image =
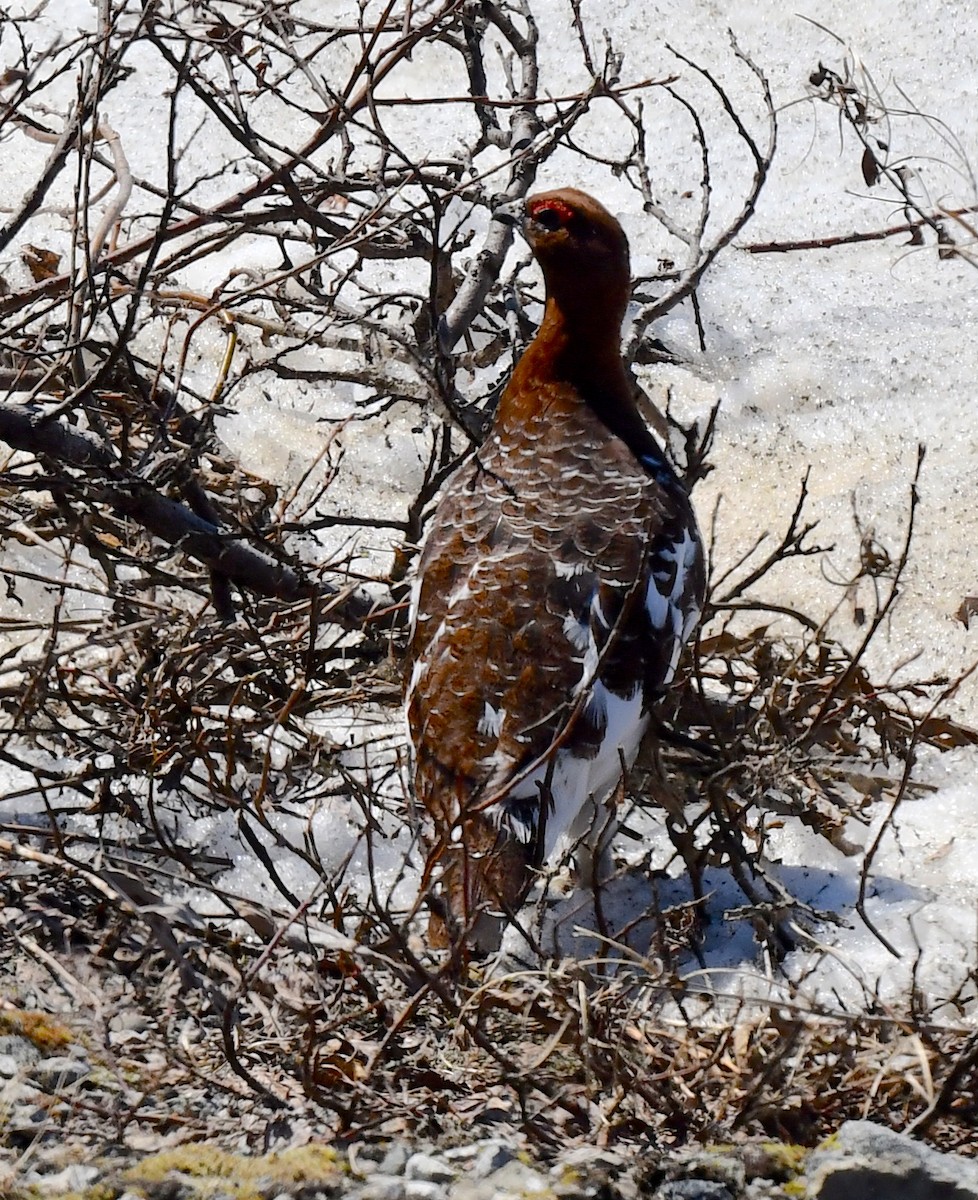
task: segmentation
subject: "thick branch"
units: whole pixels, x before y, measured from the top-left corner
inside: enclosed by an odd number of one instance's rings
[[[162,495],[141,481],[129,480],[124,485],[106,487],[98,496],[122,514],[135,520],[155,536],[179,549],[241,586],[261,595],[292,601],[310,594],[314,588],[295,569],[274,559],[270,554],[250,545],[237,536],[224,533],[215,525],[203,519],[185,506]]]
[[[236,536],[228,534],[183,505],[160,494],[143,480],[130,476],[94,484],[96,497],[145,527],[152,534],[254,593],[290,601],[312,594],[315,586],[295,569]],[[96,436],[51,419],[31,408],[2,405],[0,409],[0,437],[15,449],[44,455],[74,467],[101,468],[115,475],[116,459]]]
[[[33,407],[8,405],[0,405],[0,439],[15,449],[49,456],[78,467],[113,467],[117,465],[117,459],[97,436],[52,419],[47,414]]]

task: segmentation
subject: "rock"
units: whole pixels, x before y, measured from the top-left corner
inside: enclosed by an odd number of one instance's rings
[[[0,1039],[0,1054],[3,1058],[12,1060],[17,1069],[26,1068],[38,1062],[42,1058],[41,1053],[37,1048],[28,1038],[18,1035],[2,1035]],[[16,1072],[8,1072],[12,1074]]]
[[[102,1173],[98,1167],[82,1164],[72,1164],[55,1174],[39,1174],[33,1171],[24,1179],[27,1186],[36,1189],[44,1195],[72,1192],[79,1193],[92,1186]]]
[[[626,1165],[626,1159],[620,1154],[614,1151],[587,1145],[574,1148],[561,1155],[560,1164],[554,1171],[558,1170],[562,1167],[582,1168],[589,1172],[599,1171],[614,1175],[623,1170]]]
[[[514,1151],[501,1142],[490,1142],[483,1145],[479,1150],[468,1173],[469,1178],[476,1180],[486,1179],[516,1158]]]
[[[382,1162],[387,1152],[387,1148],[380,1145],[363,1142],[354,1142],[347,1147],[347,1154],[350,1171],[354,1177],[364,1178],[380,1171]]]
[[[389,1148],[379,1163],[378,1170],[385,1175],[395,1176],[403,1174],[409,1157],[409,1153],[406,1147],[401,1143],[394,1143]]]
[[[20,1148],[44,1140],[52,1139],[55,1131],[49,1122],[49,1115],[46,1110],[29,1103],[14,1103],[5,1110],[3,1135],[6,1143]]]
[[[550,1189],[548,1180],[536,1170],[514,1158],[490,1175],[487,1180],[492,1189],[486,1194],[492,1195],[512,1193],[520,1197],[533,1197],[536,1193],[546,1194]]]
[[[108,1022],[109,1031],[143,1033],[149,1029],[151,1024],[149,1018],[143,1013],[135,1009],[125,1009],[112,1015]]]
[[[11,1079],[16,1076],[21,1068],[16,1057],[10,1054],[0,1053],[0,1078],[7,1079]]]
[[[549,1171],[554,1196],[561,1200],[575,1200],[598,1196],[614,1196],[616,1200],[624,1200],[628,1196],[637,1194],[637,1189],[630,1181],[623,1178],[627,1165],[626,1159],[615,1151],[588,1145],[581,1145],[563,1153]]]
[[[405,1175],[410,1180],[417,1180],[438,1183],[447,1183],[455,1180],[456,1172],[443,1159],[427,1154],[419,1152],[412,1155],[407,1161],[405,1168]]]
[[[784,1200],[790,1193],[780,1184],[768,1179],[757,1177],[747,1183],[745,1190],[740,1200]]]
[[[863,1200],[867,1196],[877,1200],[978,1200],[978,1164],[961,1156],[941,1153],[905,1135],[867,1121],[851,1121],[845,1123],[834,1136],[812,1153],[807,1166],[808,1194],[811,1200]]]
[[[37,1086],[18,1077],[3,1080],[0,1086],[0,1112],[7,1113],[13,1105],[18,1104],[32,1105],[38,1098]]]
[[[262,1144],[266,1153],[271,1151],[287,1149],[290,1145],[303,1144],[311,1139],[302,1135],[304,1131],[300,1128],[301,1123],[284,1116],[279,1116],[270,1120],[265,1124],[262,1136]]]
[[[810,1153],[809,1149],[795,1144],[771,1141],[756,1141],[745,1144],[741,1150],[741,1160],[745,1181],[764,1179],[780,1182],[788,1182],[797,1178],[802,1172]]]
[[[120,1031],[110,1031],[108,1035],[108,1044],[112,1047],[117,1049],[130,1045],[138,1045],[144,1043],[148,1040],[149,1035],[144,1032],[129,1030],[122,1030]]]
[[[442,1183],[429,1180],[417,1179],[408,1179],[403,1186],[405,1200],[446,1200],[446,1191]]]
[[[475,1124],[499,1124],[506,1125],[514,1121],[513,1103],[496,1097],[491,1097],[480,1109],[474,1119]]]
[[[722,1185],[731,1196],[739,1196],[745,1187],[745,1169],[742,1156],[716,1147],[683,1152],[676,1161],[666,1168],[666,1182],[690,1181],[699,1184],[709,1183]]]
[[[43,1059],[32,1066],[29,1071],[30,1076],[43,1091],[53,1093],[77,1083],[91,1073],[91,1066],[83,1060],[65,1057],[52,1057]]]
[[[405,1181],[399,1176],[377,1172],[372,1174],[359,1193],[360,1200],[405,1200]]]
[[[725,1185],[712,1180],[690,1179],[669,1182],[662,1185],[655,1194],[655,1200],[733,1200],[732,1194]]]

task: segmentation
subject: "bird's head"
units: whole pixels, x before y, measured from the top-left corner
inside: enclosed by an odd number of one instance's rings
[[[577,189],[565,188],[534,195],[526,201],[523,232],[543,270],[548,293],[566,313],[583,306],[593,312],[600,309],[609,314],[616,313],[619,323],[630,296],[630,270],[628,242],[620,224],[597,200]]]

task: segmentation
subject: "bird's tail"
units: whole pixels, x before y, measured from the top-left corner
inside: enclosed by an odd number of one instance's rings
[[[515,918],[531,886],[533,877],[530,847],[505,829],[501,829],[485,811],[464,812],[451,821],[436,821],[436,837],[430,848],[426,869],[430,910],[429,941],[434,948],[451,948],[464,957],[486,955],[498,950],[505,926]]]

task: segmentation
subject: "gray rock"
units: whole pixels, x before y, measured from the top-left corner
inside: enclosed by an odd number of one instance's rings
[[[667,1167],[666,1180],[671,1181],[694,1181],[700,1184],[711,1183],[722,1185],[732,1196],[740,1195],[745,1185],[745,1170],[743,1157],[720,1149],[700,1149],[682,1152],[672,1164]]]
[[[485,1180],[516,1158],[514,1151],[501,1142],[490,1142],[485,1144],[479,1149],[468,1173],[469,1178],[476,1180]]]
[[[386,1175],[395,1176],[403,1174],[409,1157],[409,1150],[401,1143],[393,1143],[379,1163],[379,1171]]]
[[[688,1179],[669,1182],[662,1185],[655,1193],[655,1200],[733,1200],[732,1194],[724,1184],[709,1180]]]
[[[0,1056],[9,1057],[16,1063],[18,1069],[27,1067],[39,1061],[42,1056],[39,1050],[28,1038],[17,1035],[2,1035],[0,1039]]]
[[[360,1200],[405,1200],[405,1181],[399,1176],[378,1172],[371,1175],[360,1191]]]
[[[514,1158],[492,1173],[487,1181],[491,1186],[488,1195],[493,1196],[510,1192],[518,1196],[538,1192],[545,1193],[549,1187],[548,1179],[536,1170]]]
[[[740,1200],[785,1200],[789,1194],[782,1185],[767,1179],[756,1178],[747,1183],[747,1184]]]
[[[455,1179],[456,1173],[454,1169],[442,1159],[429,1154],[419,1152],[411,1155],[405,1166],[405,1174],[408,1179],[438,1183],[448,1183]]]
[[[108,1035],[108,1044],[115,1048],[119,1048],[134,1044],[137,1045],[147,1042],[149,1037],[148,1033],[128,1030],[110,1031]]]
[[[50,1057],[33,1064],[28,1073],[42,1090],[50,1093],[77,1083],[91,1073],[91,1066],[83,1060],[65,1057]]]
[[[21,1068],[16,1057],[10,1054],[0,1053],[0,1078],[7,1079],[11,1079],[17,1075]]]
[[[145,1032],[150,1028],[151,1022],[144,1013],[134,1009],[126,1009],[112,1015],[108,1022],[108,1026],[111,1031],[124,1032]]]
[[[442,1195],[445,1200],[508,1200],[508,1196],[494,1190],[483,1181],[477,1181],[466,1178],[460,1178],[451,1185],[442,1187]]]
[[[409,1179],[404,1184],[404,1194],[405,1200],[445,1200],[446,1190],[442,1183],[421,1179]]]
[[[812,1154],[807,1165],[808,1193],[811,1200],[864,1200],[867,1196],[877,1200],[978,1200],[978,1164],[961,1156],[941,1153],[907,1136],[866,1121],[850,1121]]]
[[[14,1104],[24,1104],[33,1106],[38,1097],[38,1090],[35,1084],[27,1082],[18,1077],[5,1080],[0,1085],[0,1112],[7,1112]]]
[[[625,1158],[617,1152],[588,1145],[583,1145],[570,1150],[560,1156],[560,1163],[552,1173],[556,1173],[564,1167],[583,1168],[590,1172],[601,1171],[608,1173],[617,1173],[624,1169],[626,1162]]]
[[[46,1110],[29,1103],[14,1103],[6,1110],[4,1126],[4,1137],[19,1144],[32,1139],[49,1136],[53,1129],[49,1122],[49,1115]]]
[[[98,1167],[82,1164],[72,1164],[55,1174],[39,1174],[32,1171],[25,1179],[27,1186],[35,1188],[45,1195],[72,1192],[81,1192],[93,1185],[102,1173]]]
[[[350,1172],[354,1178],[364,1179],[380,1171],[380,1165],[385,1152],[382,1148],[362,1143],[352,1143],[347,1149],[347,1158]]]

